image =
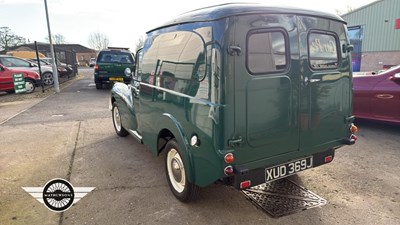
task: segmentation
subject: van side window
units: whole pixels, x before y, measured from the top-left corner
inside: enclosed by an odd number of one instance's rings
[[[183,31],[176,31],[178,32],[173,32],[162,34],[154,38],[154,40],[144,57],[144,66],[150,64],[149,70],[154,70],[157,60],[161,60],[160,71],[169,73],[179,79],[191,80],[194,74],[199,73],[198,68],[200,65],[205,63],[205,48],[204,44],[199,36],[193,32]]]
[[[271,73],[285,70],[287,66],[287,50],[286,43],[287,41],[284,34],[280,31],[276,31],[262,32],[259,31],[250,33],[247,40],[247,58],[246,56],[247,66],[248,70],[253,74],[260,74]]]
[[[339,63],[337,39],[333,34],[325,33],[320,33],[314,32],[309,34],[308,39],[309,62],[312,69],[330,69],[337,68]]]

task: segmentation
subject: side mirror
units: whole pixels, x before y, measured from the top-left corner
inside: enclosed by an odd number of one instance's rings
[[[124,73],[127,77],[128,76],[132,77],[133,75],[133,74],[130,68],[126,68],[124,71]]]
[[[5,70],[4,66],[0,64],[0,71],[5,71]]]
[[[30,67],[38,67],[38,65],[34,63],[30,63]]]

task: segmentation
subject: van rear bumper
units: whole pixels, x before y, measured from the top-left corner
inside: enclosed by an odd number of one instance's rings
[[[272,166],[258,168],[257,169],[249,170],[240,166],[234,166],[235,175],[233,177],[233,185],[236,189],[243,189],[258,185],[266,182],[266,169],[271,167]],[[329,163],[333,160],[335,151],[334,149],[329,149],[329,150],[311,155],[312,157],[313,164],[312,168],[318,167],[318,166]],[[250,186],[243,188],[241,187],[241,183],[244,182],[249,183],[250,180]],[[288,162],[293,161],[292,159]],[[273,167],[277,165],[272,165]],[[284,176],[280,178],[279,179],[283,178]],[[308,157],[310,156],[305,156]],[[303,158],[298,158],[301,159]],[[281,164],[276,164],[279,165]],[[289,174],[292,175],[294,174]]]

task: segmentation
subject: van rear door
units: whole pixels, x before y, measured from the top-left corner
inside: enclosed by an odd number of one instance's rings
[[[235,115],[233,144],[240,140],[241,145],[235,147],[240,163],[246,163],[273,157],[288,154],[288,158],[311,155],[343,144],[343,140],[349,138],[349,125],[351,118],[351,81],[349,53],[343,49],[349,45],[344,24],[339,21],[315,17],[269,14],[239,16],[235,18],[234,39],[228,51],[233,57],[235,84]]]
[[[298,16],[299,23],[300,49],[300,56],[302,68],[301,77],[302,79],[300,93],[300,125],[301,129],[300,136],[300,149],[311,153],[338,146],[344,139],[349,138],[349,125],[351,117],[351,97],[352,99],[349,53],[345,47],[349,45],[344,24],[339,21],[321,18],[302,16]]]
[[[241,144],[235,148],[239,163],[245,163],[299,150],[299,127],[298,118],[300,82],[300,70],[298,60],[292,60],[299,57],[298,36],[295,15],[273,15],[253,15],[239,16],[235,18],[234,39],[234,44],[229,47],[230,58],[234,60],[235,94],[235,120],[235,135],[233,139],[242,139]]]

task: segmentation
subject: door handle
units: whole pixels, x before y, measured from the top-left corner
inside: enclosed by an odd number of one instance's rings
[[[314,79],[316,78],[312,79],[307,78],[309,77],[304,77],[304,81],[303,81],[305,86],[309,85],[311,83],[316,83],[321,81],[321,79]]]
[[[321,81],[321,79],[310,79],[310,81],[309,79],[310,83],[315,83]]]
[[[394,96],[390,94],[380,94],[376,95],[376,98],[383,99],[390,99],[394,98]]]

